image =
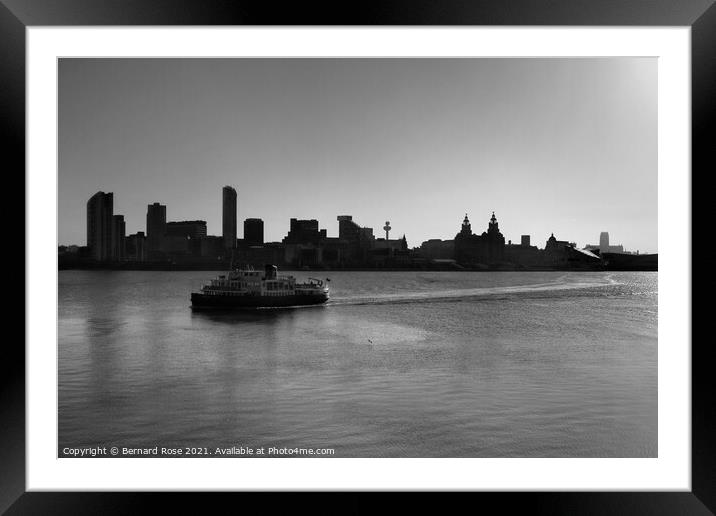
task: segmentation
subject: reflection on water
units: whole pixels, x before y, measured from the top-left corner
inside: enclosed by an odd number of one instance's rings
[[[289,317],[294,317],[295,311],[293,307],[284,308],[266,309],[252,309],[238,310],[215,308],[191,308],[191,319],[199,318],[217,323],[230,324],[253,323],[271,323],[280,318]],[[295,307],[299,309],[305,307]],[[326,305],[318,305],[322,307]]]
[[[391,457],[618,457],[657,456],[657,417],[657,273],[571,273],[331,272],[331,299],[327,305],[289,309],[241,311],[196,311],[189,308],[189,294],[208,274],[199,272],[60,271],[59,294],[59,446],[117,445],[122,446],[286,446],[335,448],[336,456]]]

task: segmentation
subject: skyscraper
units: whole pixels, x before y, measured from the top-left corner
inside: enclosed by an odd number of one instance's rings
[[[146,227],[147,229],[147,252],[149,255],[161,251],[162,245],[162,241],[166,233],[166,206],[156,202],[148,206]]]
[[[249,218],[244,220],[244,243],[247,245],[262,245],[264,242],[264,224],[262,219],[258,218]]]
[[[111,259],[114,261],[121,261],[125,259],[126,255],[125,248],[126,250],[125,241],[125,223],[123,215],[113,215],[112,220],[111,247]]]
[[[609,236],[608,232],[601,232],[600,235],[599,246],[600,254],[609,252]]]
[[[222,234],[224,247],[228,249],[232,249],[236,247],[237,243],[237,193],[235,189],[229,186],[224,186],[222,192]]]
[[[200,220],[193,220],[189,221],[185,221],[167,222],[166,227],[166,236],[179,236],[196,240],[207,236],[207,230],[206,221]]]
[[[142,262],[146,261],[146,249],[145,245],[146,239],[144,232],[138,232],[135,234],[129,235],[126,240],[126,251],[127,259],[131,261]]]
[[[112,247],[113,193],[105,193],[101,191],[91,197],[87,203],[87,245],[92,258],[99,261],[107,261],[111,259]]]

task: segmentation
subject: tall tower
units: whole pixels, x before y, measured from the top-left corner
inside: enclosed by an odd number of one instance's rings
[[[384,226],[383,229],[384,230],[386,235],[385,240],[388,241],[389,239],[389,231],[392,229],[389,221],[386,221]]]
[[[237,242],[237,193],[235,189],[229,186],[224,186],[222,192],[222,232],[224,248],[229,249],[236,248]]]
[[[146,221],[147,238],[146,242],[147,246],[147,251],[149,254],[161,251],[162,246],[162,242],[166,233],[166,206],[156,202],[148,206]]]
[[[600,233],[600,237],[599,246],[600,254],[609,252],[609,236],[608,232],[602,232]]]
[[[111,259],[112,255],[112,230],[113,208],[113,193],[105,193],[101,191],[91,197],[87,203],[87,244],[92,258],[99,261],[107,261]]]
[[[471,226],[469,219],[467,214],[465,214],[465,217],[462,223],[462,225],[460,233],[461,235],[466,236],[472,235]]]
[[[125,240],[126,227],[123,215],[113,215],[112,220],[111,249],[111,257],[113,261],[123,261],[126,255]]]
[[[258,218],[247,218],[244,222],[244,243],[247,245],[264,245],[264,224],[262,219]]]
[[[498,234],[499,232],[499,226],[494,212],[492,212],[492,215],[490,221],[488,225],[488,234]]]

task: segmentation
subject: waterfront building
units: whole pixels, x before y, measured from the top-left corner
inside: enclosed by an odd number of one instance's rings
[[[480,264],[485,265],[496,264],[504,260],[505,242],[504,236],[501,234],[497,220],[493,212],[486,231],[479,235],[472,233],[470,222],[466,213],[460,231],[456,236],[454,240],[455,256],[456,261],[461,264],[474,265]]]
[[[161,256],[163,240],[166,234],[166,206],[156,202],[148,206],[146,221],[147,255],[149,259]]]
[[[505,254],[504,252],[505,261],[518,266],[527,267],[535,266],[539,265],[542,259],[542,253],[537,247],[531,245],[531,239],[530,235],[521,235],[520,244],[512,244],[511,241],[505,246]]]
[[[201,252],[201,247],[200,240],[207,236],[207,228],[206,221],[199,220],[168,222],[166,226],[166,233],[163,244],[162,249],[165,253],[172,254],[189,254],[199,256]]]
[[[601,267],[601,262],[600,257],[590,251],[576,248],[576,243],[562,240],[557,240],[553,233],[546,243],[543,255],[543,261],[545,265],[575,268],[588,268],[592,269]]]
[[[222,190],[222,236],[225,249],[234,249],[237,245],[237,192],[232,186],[225,186]]]
[[[431,240],[424,241],[418,249],[421,257],[430,260],[445,260],[454,259],[455,249],[454,240],[429,239]]]
[[[192,220],[188,221],[177,221],[167,222],[166,227],[166,236],[179,236],[190,239],[198,239],[207,236],[207,223],[203,220]]]
[[[290,218],[290,230],[285,238],[281,241],[284,247],[284,262],[298,267],[319,265],[323,263],[323,245],[327,237],[327,233],[325,229],[319,229],[319,222],[315,219],[302,219]]]
[[[126,254],[127,260],[135,262],[143,262],[147,260],[146,237],[144,232],[137,232],[126,237]]]
[[[289,231],[287,235],[283,240],[283,244],[311,244],[318,245],[321,241],[327,237],[326,229],[320,230],[318,221],[315,219],[306,220],[291,218]]]
[[[109,261],[112,257],[113,197],[113,192],[106,193],[99,191],[88,200],[86,208],[87,218],[87,245],[89,252],[91,258],[98,261]]]
[[[599,244],[587,244],[584,248],[584,250],[594,252],[600,255],[607,253],[629,254],[624,249],[623,245],[610,245],[609,236],[609,232],[601,232],[600,237]]]
[[[247,246],[256,246],[264,244],[264,223],[262,219],[258,218],[248,218],[244,220],[244,232],[243,243]]]
[[[243,245],[238,248],[235,254],[234,263],[241,266],[246,265],[250,265],[256,268],[264,267],[267,264],[281,265],[285,264],[285,248],[284,244],[276,242],[271,242],[258,245]]]
[[[373,240],[368,256],[368,261],[371,266],[387,266],[398,265],[398,263],[405,263],[409,261],[409,254],[406,236],[404,234],[403,237],[398,239],[386,239],[380,238]]]
[[[126,258],[125,243],[125,235],[126,227],[123,215],[113,215],[112,220],[111,249],[111,259],[114,261],[122,261]]]
[[[561,240],[557,240],[552,232],[551,235],[546,242],[545,247],[545,251],[560,251],[567,247],[574,247],[574,244],[567,241]]]
[[[194,249],[193,242],[197,242],[198,252],[200,252],[200,239],[194,240],[186,236],[178,235],[167,235],[163,238],[161,251],[166,258],[174,258],[178,255],[186,255],[191,254]]]
[[[345,246],[344,257],[344,262],[349,265],[355,265],[367,263],[369,251],[372,247],[375,240],[373,233],[373,229],[368,227],[362,227],[353,220],[351,215],[338,215],[337,219],[339,223],[339,240],[343,241]]]
[[[224,241],[223,237],[208,235],[200,239],[200,256],[210,261],[223,260],[225,254]]]

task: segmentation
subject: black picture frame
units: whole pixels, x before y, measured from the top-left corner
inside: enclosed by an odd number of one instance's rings
[[[692,35],[692,193],[705,195],[705,181],[716,168],[713,160],[716,96],[716,6],[712,0],[501,0],[480,1],[442,0],[366,1],[347,4],[337,3],[298,2],[279,10],[274,4],[219,0],[0,0],[0,124],[4,146],[5,178],[25,176],[25,29],[32,26],[143,25],[518,25],[691,26]],[[541,514],[600,514],[710,514],[716,512],[715,420],[713,338],[704,337],[682,345],[692,345],[692,492],[537,493],[475,493],[463,501],[476,508],[498,503],[501,511],[518,509]],[[165,512],[206,512],[206,503],[218,501],[235,505],[237,496],[252,497],[256,495],[227,493],[217,495],[174,493],[25,493],[25,350],[19,339],[5,339],[0,365],[0,510],[12,514],[106,514],[140,512],[158,501]],[[344,512],[368,512],[384,501],[359,493],[351,493],[348,497],[326,506]],[[713,218],[711,203],[697,203],[692,199],[693,236],[709,237],[709,228],[699,228]],[[708,272],[707,265],[716,265],[709,241],[693,256],[693,272]],[[695,296],[692,303],[692,334],[706,318],[707,302],[698,303]],[[701,277],[692,287],[693,295],[710,293],[716,285],[713,275]],[[315,494],[294,494],[294,505],[316,508]],[[708,257],[703,269],[697,264],[699,255]],[[413,500],[423,507],[426,500],[418,494]]]

